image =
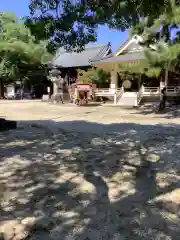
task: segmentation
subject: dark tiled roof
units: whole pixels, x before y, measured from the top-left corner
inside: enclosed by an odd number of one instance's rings
[[[99,60],[98,58],[97,60],[93,59],[94,60],[90,62],[93,64],[97,62],[105,60],[109,58],[114,57],[114,54],[113,53],[109,53],[109,54],[105,56],[101,59]]]
[[[108,54],[111,49],[110,44],[111,43],[109,43],[105,45],[101,45],[87,46],[84,48],[86,49],[81,52],[68,52],[66,51],[62,48],[59,49],[56,54],[52,61],[52,65],[62,67],[64,68],[73,67],[87,66],[91,65],[91,62],[97,61],[101,60],[104,56]]]

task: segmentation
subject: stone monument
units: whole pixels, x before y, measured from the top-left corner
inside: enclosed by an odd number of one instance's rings
[[[67,89],[67,83],[64,78],[61,77],[61,71],[56,68],[55,68],[51,70],[49,74],[49,79],[52,81],[53,85],[53,95],[51,97],[51,101],[55,103],[59,103],[64,101],[64,96],[66,95]]]

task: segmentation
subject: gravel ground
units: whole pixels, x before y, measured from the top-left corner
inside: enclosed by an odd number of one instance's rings
[[[149,126],[133,124],[123,124],[119,129],[107,128],[106,132],[101,130],[96,133],[59,130],[59,134],[55,135],[34,123],[33,127],[25,125],[16,130],[0,133],[0,153],[1,157],[0,170],[0,179],[5,192],[2,198],[0,230],[5,233],[5,239],[56,239],[60,240],[71,239],[107,240],[112,239],[179,239],[180,233],[180,160],[180,147],[180,130],[174,127],[162,126]]]
[[[52,106],[47,109],[47,105],[39,103],[16,104],[14,103],[10,106],[6,104],[0,106],[0,115],[5,116],[9,119],[19,119],[18,129],[0,133],[0,197],[1,201],[0,214],[0,229],[6,240],[18,240],[22,239],[41,240],[97,240],[147,240],[151,239],[174,240],[179,240],[180,232],[180,129],[176,121],[158,120],[154,117],[146,119],[139,115],[130,118],[130,114],[124,111],[119,113],[111,108],[107,108],[105,112],[104,108],[78,108],[74,109],[70,106],[68,111],[63,107],[59,108]]]

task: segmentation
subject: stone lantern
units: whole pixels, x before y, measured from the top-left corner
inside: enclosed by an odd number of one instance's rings
[[[48,77],[53,84],[53,95],[57,94],[58,92],[59,94],[59,90],[62,89],[63,89],[63,88],[62,84],[63,86],[61,75],[60,77],[61,71],[56,68],[54,68],[49,72],[49,76]]]
[[[53,68],[49,73],[50,78],[51,77],[55,77],[60,76],[61,72],[61,71],[56,68]]]
[[[61,71],[56,68],[53,68],[49,73],[49,77],[48,75],[49,80],[53,83],[53,94],[52,98],[54,99],[54,102],[59,102],[59,95],[63,96],[64,88],[64,80],[61,76]]]

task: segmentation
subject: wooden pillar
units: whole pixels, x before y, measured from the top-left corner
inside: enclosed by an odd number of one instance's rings
[[[111,77],[110,88],[113,89],[117,89],[118,85],[118,75],[117,71],[113,70],[111,72]]]

